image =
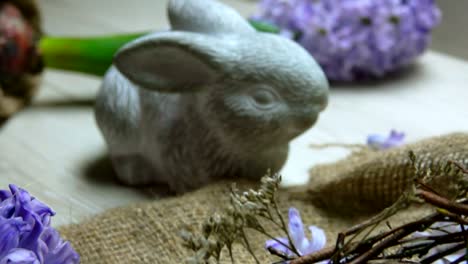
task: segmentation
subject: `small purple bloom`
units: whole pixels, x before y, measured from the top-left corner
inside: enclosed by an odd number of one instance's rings
[[[14,185],[10,185],[10,190],[0,190],[0,264],[70,264],[79,263],[79,256],[73,249],[69,243],[62,240],[58,232],[50,226],[50,219],[55,213],[51,208],[33,197],[26,191]]]
[[[372,148],[378,150],[383,150],[403,145],[404,142],[405,134],[401,132],[398,132],[394,130],[392,130],[388,136],[385,136],[377,134],[373,134],[368,136],[367,141],[367,145]]]
[[[409,64],[426,49],[430,41],[431,30],[438,25],[441,19],[441,13],[434,0],[414,0],[410,1],[400,0],[363,0],[359,1],[351,0],[323,0],[319,1],[303,0],[261,0],[259,6],[259,12],[255,15],[254,19],[271,23],[279,27],[282,32],[293,32],[287,36],[296,36],[295,40],[311,53],[322,67],[330,80],[343,81],[352,81],[361,79],[381,77],[402,67]]]
[[[326,236],[323,230],[315,226],[309,226],[308,228],[311,233],[310,239],[307,238],[299,211],[295,208],[290,208],[289,211],[289,225],[288,223],[289,234],[292,240],[293,245],[298,251],[301,256],[309,254],[321,250],[325,246],[326,242]],[[288,256],[297,256],[288,248],[291,247],[287,237],[281,237],[276,240],[270,240],[266,241],[265,248],[273,248],[278,251]],[[277,242],[280,241],[281,243]],[[287,245],[288,247],[284,246]]]

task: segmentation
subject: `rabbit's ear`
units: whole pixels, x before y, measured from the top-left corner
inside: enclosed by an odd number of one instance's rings
[[[255,31],[251,25],[240,15],[232,8],[216,1],[217,0],[170,0],[168,8],[168,14],[170,21],[173,30],[188,31],[210,34],[225,33],[251,33]]]
[[[223,73],[223,68],[225,68],[229,59],[223,58],[227,55],[222,51],[222,44],[214,38],[195,33],[181,32],[167,32],[163,33],[157,33],[143,37],[132,42],[123,47],[116,55],[114,59],[114,64],[121,73],[134,83],[144,88],[150,89],[163,92],[190,92],[195,91],[205,86],[216,82]]]

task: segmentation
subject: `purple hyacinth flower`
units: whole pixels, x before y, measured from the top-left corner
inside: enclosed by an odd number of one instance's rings
[[[385,136],[377,134],[373,134],[368,136],[367,141],[367,145],[372,148],[378,150],[383,150],[396,147],[403,145],[405,136],[405,134],[401,132],[398,132],[394,130],[392,130],[388,136]]]
[[[353,81],[363,79],[382,77],[411,63],[424,52],[430,42],[430,34],[432,29],[440,23],[441,13],[434,0],[414,0],[410,1],[400,0],[323,0],[319,1],[301,0],[261,0],[259,6],[259,11],[254,17],[279,27],[282,32],[289,32],[288,36],[295,35],[295,40],[305,48],[317,61],[322,67],[330,80],[341,81]]]
[[[69,243],[62,240],[58,232],[50,226],[50,219],[55,213],[51,208],[33,197],[26,191],[11,184],[9,190],[0,190],[0,264],[70,264],[79,263],[79,256],[73,249]]]
[[[309,226],[308,228],[311,233],[310,239],[307,237],[301,217],[299,211],[295,208],[289,208],[289,221],[288,228],[289,234],[292,240],[293,245],[301,256],[309,254],[321,250],[325,246],[326,242],[326,236],[323,230],[315,226]],[[280,237],[276,240],[270,240],[266,241],[265,248],[272,248],[288,256],[297,256],[291,250],[288,238],[284,237]],[[277,242],[280,241],[281,243]]]

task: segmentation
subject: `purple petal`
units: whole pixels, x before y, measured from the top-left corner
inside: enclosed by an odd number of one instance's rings
[[[290,236],[295,247],[296,247],[300,252],[303,247],[307,247],[308,246],[308,242],[305,236],[304,228],[302,220],[299,211],[295,208],[291,207],[289,210],[289,222],[288,227]]]
[[[11,197],[12,196],[10,191],[4,190],[0,190],[0,202],[1,202]]]
[[[38,221],[38,216],[34,215],[33,214],[33,218],[37,221],[35,221],[31,231],[26,233],[22,235],[20,242],[20,247],[32,250],[36,250],[38,245],[38,240],[42,233],[44,229],[44,227],[40,221]]]
[[[266,249],[271,248],[283,253],[285,255],[289,256],[293,255],[293,253],[287,246],[286,248],[283,244],[287,245],[289,246],[289,242],[287,238],[286,238],[281,237],[276,239],[280,241],[284,244],[279,243],[278,241],[272,239],[266,241],[265,246]]]
[[[47,254],[43,254],[45,255],[44,263],[79,263],[79,255],[74,251],[69,242],[63,242],[58,231],[53,228],[49,227],[43,232],[41,239],[48,245],[48,250]]]
[[[376,134],[369,135],[367,139],[367,144],[372,148],[379,150],[383,150],[400,146],[404,143],[405,134],[401,132],[398,132],[394,130],[392,130],[388,136],[384,136]]]
[[[0,204],[0,217],[2,217],[9,218],[13,216],[14,212],[15,206],[14,202],[12,198],[10,198],[3,200]]]
[[[378,149],[380,149],[381,145],[386,141],[386,137],[378,134],[372,134],[368,136],[367,140],[367,144],[372,147]]]
[[[0,204],[0,209],[5,209],[0,211],[0,215],[6,217],[20,217],[32,225],[37,219],[32,216],[38,216],[40,222],[44,225],[49,225],[50,217],[56,214],[50,207],[33,197],[25,190],[20,188],[13,184],[8,185],[11,193],[11,197],[1,203]],[[5,215],[10,214],[9,216]]]
[[[309,245],[305,253],[304,251],[303,254],[309,254],[320,250],[324,248],[326,244],[326,236],[324,230],[316,226],[309,226],[309,229],[311,233],[311,237]]]
[[[40,264],[40,263],[35,254],[35,253],[29,250],[17,248],[18,249],[14,249],[11,251],[4,257],[0,260],[0,264]]]
[[[14,248],[18,247],[19,243],[19,239],[22,232],[26,231],[29,229],[26,223],[19,218],[1,219],[0,217],[0,258],[4,257],[8,252]]]

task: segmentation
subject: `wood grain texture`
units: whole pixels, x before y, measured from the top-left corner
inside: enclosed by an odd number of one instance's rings
[[[73,223],[109,208],[144,200],[154,199],[155,195],[141,190],[120,185],[114,179],[113,172],[106,158],[106,147],[96,126],[92,111],[94,97],[100,83],[99,79],[88,76],[51,70],[46,72],[39,94],[33,105],[13,117],[0,127],[0,188],[6,188],[10,182],[26,188],[34,195],[52,206],[57,212],[53,225]],[[297,184],[307,181],[308,171],[313,165],[342,157],[346,152],[339,149],[315,150],[308,148],[309,143],[339,142],[364,143],[367,134],[374,132],[384,133],[393,128],[406,131],[409,141],[450,132],[468,130],[468,63],[434,52],[429,52],[418,61],[417,65],[405,74],[377,83],[361,85],[333,85],[329,107],[323,114],[315,127],[293,142],[290,157],[284,169],[285,184]],[[130,1],[122,0],[49,0],[40,2],[44,17],[44,28],[49,34],[72,35],[82,35],[163,29],[167,27],[165,13],[165,0],[144,0]],[[245,15],[251,14],[255,7],[253,1],[225,0]]]

